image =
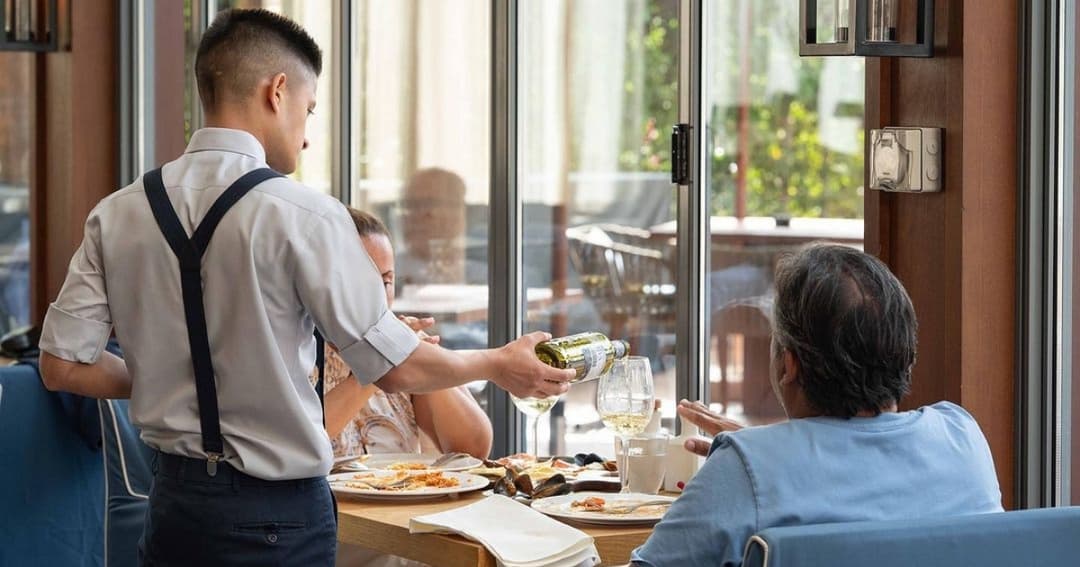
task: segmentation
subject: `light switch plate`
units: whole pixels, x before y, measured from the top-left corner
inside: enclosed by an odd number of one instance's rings
[[[871,138],[869,162],[870,169],[870,189],[886,191],[922,193],[941,191],[943,185],[942,180],[942,128],[897,127],[871,130]]]

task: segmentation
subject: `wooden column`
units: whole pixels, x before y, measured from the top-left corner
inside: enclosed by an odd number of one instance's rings
[[[103,0],[67,2],[70,10],[70,49],[38,55],[35,73],[36,80],[35,111],[36,134],[31,206],[32,302],[31,319],[40,324],[47,307],[62,286],[70,258],[82,239],[84,221],[97,202],[115,190],[118,182],[118,62],[117,51],[118,24],[117,3]]]
[[[866,198],[866,249],[884,259],[909,290],[919,319],[919,354],[914,373],[912,392],[903,405],[910,408],[946,399],[960,404],[973,414],[987,436],[994,458],[1006,508],[1015,502],[1016,415],[1015,354],[1016,321],[1017,83],[1017,31],[1018,9],[1016,0],[937,0],[936,5],[936,53],[933,59],[867,60],[867,128],[886,126],[944,127],[944,190],[937,194],[885,194],[868,190]]]
[[[195,79],[187,71],[185,23],[184,16],[184,2],[156,2],[154,10],[153,30],[147,30],[147,38],[153,48],[155,90],[154,115],[146,118],[155,122],[155,146],[153,150],[153,164],[157,166],[177,158],[186,149],[185,125],[187,81]],[[194,65],[194,55],[190,63]]]

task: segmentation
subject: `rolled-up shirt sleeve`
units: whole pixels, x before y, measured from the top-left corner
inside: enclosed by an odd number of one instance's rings
[[[92,364],[100,358],[111,332],[112,326],[101,249],[100,219],[95,211],[90,214],[85,226],[83,241],[71,260],[65,281],[58,296],[48,309],[43,325],[39,346],[41,350],[68,361]]]
[[[291,261],[298,293],[303,304],[326,339],[338,347],[340,355],[361,383],[368,384],[376,381],[411,355],[419,344],[419,337],[388,309],[381,276],[359,240],[355,227],[343,206],[339,210],[322,218],[309,229],[305,238],[293,244]]]

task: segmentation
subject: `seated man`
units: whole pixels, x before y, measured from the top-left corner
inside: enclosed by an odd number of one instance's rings
[[[897,404],[910,388],[911,370],[916,358],[916,323],[913,305],[901,284],[878,259],[854,249],[832,245],[811,245],[780,261],[776,271],[777,296],[774,309],[772,385],[790,420],[781,424],[743,429],[684,401],[679,413],[713,431],[725,430],[713,440],[708,459],[646,543],[632,554],[633,565],[739,565],[747,539],[759,530],[774,526],[868,520],[907,519],[1001,511],[1000,492],[987,442],[973,418],[959,406],[946,402],[898,413]]]

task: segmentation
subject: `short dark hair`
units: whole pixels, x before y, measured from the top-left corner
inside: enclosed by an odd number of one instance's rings
[[[317,76],[322,72],[322,53],[316,42],[299,24],[288,18],[263,9],[231,9],[220,12],[203,35],[196,54],[195,71],[200,97],[205,108],[212,109],[226,96],[230,95],[240,99],[249,95],[266,75],[281,72],[292,58],[308,68]]]
[[[882,262],[873,256],[849,247],[837,245],[811,244],[781,259],[776,270],[776,296],[773,325],[775,345],[792,353],[799,363],[799,381],[809,403],[825,415],[848,418],[864,411],[878,414],[883,408],[900,401],[910,390],[912,368],[915,362],[917,346],[917,324],[912,303],[904,287]]]
[[[347,207],[349,213],[360,237],[365,237],[373,235],[382,235],[390,239],[390,235],[389,231],[383,222],[375,216],[367,212],[357,209],[351,207]]]

